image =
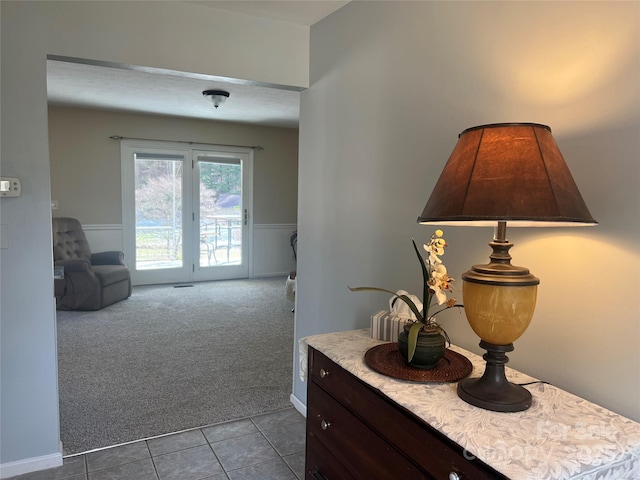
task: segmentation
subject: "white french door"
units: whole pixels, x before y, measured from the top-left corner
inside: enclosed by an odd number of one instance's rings
[[[251,234],[249,218],[252,194],[252,149],[199,146],[199,148],[144,142],[122,141],[123,227],[125,259],[132,272],[133,284],[175,283],[221,279],[244,278],[249,277],[249,257]]]
[[[195,206],[193,214],[193,226],[197,234],[194,238],[193,251],[199,251],[198,259],[194,262],[193,276],[194,280],[203,280],[241,278],[248,277],[249,210],[251,186],[251,155],[247,153],[214,151],[199,151],[193,150],[193,178]]]

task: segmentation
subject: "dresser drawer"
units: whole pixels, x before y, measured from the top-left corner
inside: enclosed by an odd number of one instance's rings
[[[414,415],[390,400],[378,391],[365,384],[318,351],[310,349],[309,356],[310,386],[315,383],[331,397],[358,418],[373,431],[411,459],[434,478],[448,480],[452,471],[462,480],[495,480],[507,478],[476,459],[468,460],[464,457],[462,448],[458,445]]]
[[[354,478],[364,480],[376,479],[380,480],[417,479],[431,479],[417,467],[375,432],[370,429],[356,417],[315,384],[311,382],[308,387],[309,398],[313,400],[308,404],[307,417],[307,435],[318,440]]]
[[[331,453],[328,449],[323,446],[315,436],[307,434],[305,459],[306,463],[305,480],[356,480]]]

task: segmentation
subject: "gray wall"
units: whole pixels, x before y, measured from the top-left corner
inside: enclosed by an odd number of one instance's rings
[[[568,229],[509,229],[514,264],[528,266],[541,280],[536,314],[528,331],[516,342],[510,365],[640,421],[640,194],[638,189],[640,148],[640,75],[639,2],[353,2],[311,28],[310,87],[303,95],[301,108],[299,186],[299,245],[296,337],[368,326],[370,314],[386,306],[387,296],[375,293],[349,293],[346,285],[372,285],[420,292],[420,270],[411,248],[410,239],[425,240],[433,229],[415,224],[460,132],[465,128],[491,122],[527,121],[549,124],[591,212],[600,223],[599,227]],[[444,228],[449,247],[444,259],[450,274],[457,278],[473,264],[488,261],[491,229],[452,227]],[[440,317],[454,342],[479,353],[478,340],[461,314]],[[306,400],[305,385],[296,378],[295,395],[303,404]]]
[[[53,215],[75,217],[85,224],[121,224],[122,220],[120,142],[108,138],[113,135],[166,140],[180,140],[207,143],[262,146],[264,150],[254,151],[254,201],[253,224],[295,224],[297,220],[297,175],[298,129],[277,128],[159,116],[132,114],[76,108],[49,107],[49,137],[52,199],[59,201],[59,208]]]
[[[4,1],[0,3],[1,115],[1,175],[19,177],[22,181],[22,197],[1,200],[0,221],[7,234],[8,248],[0,250],[0,326],[1,332],[0,425],[0,462],[3,476],[11,469],[40,467],[60,455],[57,386],[55,316],[52,286],[50,183],[46,86],[46,55],[50,54],[246,79],[269,83],[306,87],[308,83],[308,28],[216,10],[185,2],[117,2],[76,2],[18,2]],[[177,28],[158,28],[169,23]]]

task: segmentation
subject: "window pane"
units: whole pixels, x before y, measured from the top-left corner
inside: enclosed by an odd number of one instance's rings
[[[182,246],[182,182],[183,166],[182,161],[157,157],[152,159],[147,153],[142,157],[136,153],[135,170],[135,215],[136,237],[136,270],[175,268],[181,268],[183,263]]]
[[[200,173],[200,266],[237,265],[242,264],[242,168],[240,160],[230,159],[223,162],[199,161]]]

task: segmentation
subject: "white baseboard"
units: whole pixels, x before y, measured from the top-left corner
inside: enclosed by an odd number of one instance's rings
[[[290,396],[290,400],[296,410],[302,415],[306,418],[307,410],[306,405],[303,403],[292,393]]]
[[[4,479],[19,475],[62,466],[63,462],[62,452],[39,457],[35,457],[17,461],[0,464],[0,479]]]

